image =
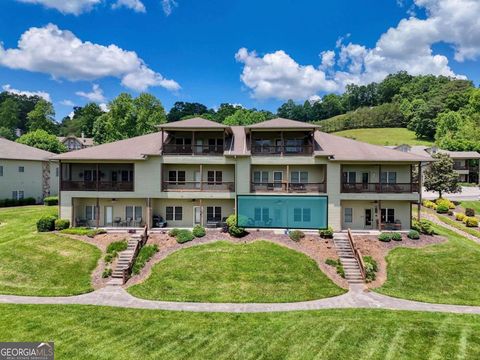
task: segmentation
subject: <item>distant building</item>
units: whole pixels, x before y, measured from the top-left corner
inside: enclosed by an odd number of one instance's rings
[[[82,149],[93,146],[94,145],[93,140],[93,138],[88,138],[84,137],[84,134],[82,133],[81,137],[76,137],[78,136],[71,135],[64,137],[58,137],[59,141],[65,145],[67,147],[68,151],[73,151]]]
[[[432,155],[438,153],[448,154],[454,160],[454,170],[458,173],[460,182],[478,184],[480,183],[480,175],[479,171],[480,153],[473,151],[449,151],[440,149],[434,146],[430,147],[424,146],[412,146],[405,144],[397,146],[386,146],[389,148],[418,155]]]
[[[59,186],[59,172],[58,163],[50,160],[55,154],[42,150],[5,139],[0,137],[0,199],[10,199],[35,198],[37,202],[41,202],[46,196],[57,195]]]

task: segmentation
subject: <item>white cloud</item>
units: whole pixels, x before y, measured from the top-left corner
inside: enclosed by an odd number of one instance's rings
[[[42,91],[25,91],[12,88],[10,84],[6,84],[2,86],[3,91],[8,92],[13,94],[29,96],[38,96],[46,100],[46,101],[51,102],[51,98],[49,93]]]
[[[60,104],[65,106],[72,107],[75,105],[73,101],[66,99],[64,101],[63,99],[60,103]]]
[[[105,103],[100,103],[99,105],[102,111],[107,112],[109,111],[108,105]]]
[[[442,42],[452,46],[455,52],[454,59],[459,62],[477,59],[480,55],[480,23],[477,18],[480,11],[480,0],[415,0],[415,5],[425,9],[426,19],[420,19],[414,16],[401,20],[397,26],[389,29],[378,39],[376,45],[372,48],[346,41],[351,35],[339,38],[336,51],[330,50],[320,52],[321,61],[318,67],[311,65],[300,65],[282,50],[267,54],[262,57],[257,56],[255,52],[249,52],[245,49],[240,49],[236,55],[237,60],[245,65],[241,78],[244,84],[252,90],[252,95],[257,98],[305,99],[323,92],[340,91],[349,83],[363,84],[384,79],[386,75],[404,70],[414,75],[425,74],[452,76],[463,78],[465,77],[455,73],[450,66],[448,58],[444,55],[434,53],[432,46]]]
[[[84,42],[68,30],[62,30],[53,24],[40,28],[32,27],[21,36],[17,48],[5,49],[0,43],[0,65],[13,69],[19,69],[50,74],[55,79],[67,79],[72,81],[81,80],[93,80],[105,77],[116,77],[121,79],[123,85],[136,91],[144,91],[153,86],[160,86],[173,91],[179,90],[180,86],[176,81],[167,79],[160,74],[150,69],[134,51],[126,51],[115,45],[105,46],[88,42]]]
[[[112,8],[117,9],[115,8],[125,7],[133,10],[136,12],[140,12],[145,13],[146,9],[142,1],[138,0],[117,0],[112,6]]]
[[[86,92],[80,91],[76,92],[76,95],[83,97],[89,100],[89,101],[101,103],[106,101],[106,99],[104,95],[103,96],[103,91],[98,84],[94,84],[91,92]]]
[[[162,5],[164,13],[168,16],[172,13],[173,9],[173,8],[178,6],[178,3],[174,0],[162,0]]]
[[[103,0],[16,0],[24,3],[39,4],[49,8],[55,9],[65,14],[71,14],[78,15],[82,13],[90,11],[94,6],[100,4]]]

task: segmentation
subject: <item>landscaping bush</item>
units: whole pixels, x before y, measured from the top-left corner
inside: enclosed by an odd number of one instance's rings
[[[384,242],[390,242],[392,239],[392,234],[390,233],[382,233],[378,236],[378,240]]]
[[[177,231],[176,238],[177,243],[178,243],[182,244],[193,240],[194,239],[194,235],[193,234],[190,230],[182,229]]]
[[[200,225],[196,225],[193,229],[192,232],[195,237],[198,238],[204,237],[206,235],[206,231],[205,228]]]
[[[231,236],[239,238],[244,236],[246,233],[245,229],[237,226],[237,220],[236,215],[232,214],[226,219],[226,223],[228,227],[228,231]]]
[[[340,264],[340,260],[339,259],[335,260],[336,259],[327,258],[325,262],[327,265],[335,267]]]
[[[319,233],[320,237],[324,238],[328,238],[329,239],[333,238],[333,234],[334,234],[333,228],[329,226],[327,229],[319,230]]]
[[[376,273],[378,270],[378,265],[376,261],[370,256],[364,256],[363,259],[365,267],[365,278],[366,282],[370,282],[375,280],[376,278]]]
[[[451,201],[447,199],[441,198],[440,198],[436,200],[436,205],[439,206],[445,206],[450,209],[455,209],[456,207],[456,205]]]
[[[107,247],[106,252],[111,254],[115,254],[122,251],[126,250],[128,246],[128,244],[127,240],[119,240],[121,241],[117,241],[110,243]]]
[[[176,237],[178,233],[179,229],[177,228],[173,228],[175,229],[171,229],[168,233],[169,236],[172,237]]]
[[[463,221],[467,227],[478,227],[479,225],[479,220],[475,217],[465,217],[465,219]]]
[[[55,228],[55,230],[59,231],[61,230],[68,229],[70,226],[70,221],[65,219],[56,219],[54,224]]]
[[[409,239],[416,240],[420,239],[420,233],[416,230],[410,230],[407,236]]]
[[[338,274],[343,278],[345,278],[345,273],[343,265],[341,265],[340,260],[336,266],[336,270],[337,274]]]
[[[49,206],[53,206],[58,205],[58,196],[52,196],[44,198],[44,205]]]
[[[456,213],[455,216],[456,220],[459,221],[463,221],[466,216],[465,214],[461,213]]]
[[[47,215],[48,216],[43,216],[38,220],[36,225],[37,227],[37,231],[40,232],[49,232],[54,230],[55,228],[55,224],[56,218],[55,216]]]
[[[436,212],[440,214],[444,214],[449,212],[449,210],[448,206],[447,206],[443,204],[439,205],[437,205],[437,207]]]
[[[422,206],[433,209],[434,208],[436,204],[433,202],[428,200],[424,200],[422,204],[424,205]]]
[[[75,228],[70,228],[62,230],[61,229],[61,233],[73,235],[86,236],[93,238],[97,235],[101,234],[105,234],[107,232],[103,229],[93,229],[85,227],[77,227]]]
[[[475,210],[472,208],[466,208],[465,211],[465,215],[468,217],[474,217],[475,215]]]
[[[112,274],[112,270],[111,268],[108,268],[104,269],[104,270],[102,274],[102,278],[107,278],[111,276]]]
[[[399,233],[393,233],[391,234],[392,236],[392,240],[397,241],[402,241],[402,235]]]
[[[305,235],[302,231],[298,230],[294,230],[289,232],[289,236],[292,241],[299,242],[303,237],[304,239]]]
[[[0,207],[11,207],[20,206],[35,205],[36,203],[36,199],[31,197],[27,197],[29,198],[19,199],[4,199],[0,200]]]
[[[416,220],[413,220],[412,227],[412,229],[417,230],[419,233],[429,235],[434,235],[435,231],[431,222],[425,219],[421,219],[420,221]]]
[[[155,253],[159,251],[158,245],[154,244],[156,245],[147,245],[141,248],[135,261],[132,268],[132,272],[135,274],[139,274],[141,269],[142,269]]]
[[[107,253],[104,258],[105,263],[111,263],[113,260],[117,255],[116,251],[115,253]]]

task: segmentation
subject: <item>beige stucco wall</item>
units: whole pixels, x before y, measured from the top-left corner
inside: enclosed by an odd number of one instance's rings
[[[362,173],[369,172],[369,183],[378,183],[380,179],[379,174],[379,165],[365,165],[359,164],[357,165],[349,164],[343,166],[342,171],[345,172],[356,172],[356,182],[361,183],[362,181]],[[410,183],[411,179],[410,170],[410,165],[381,165],[381,172],[397,172],[397,183]]]
[[[200,172],[200,164],[195,165],[193,164],[163,164],[163,180],[168,182],[169,171],[185,171],[186,181],[195,181],[195,172]],[[203,165],[202,163],[203,172],[202,181],[208,181],[208,171],[222,171],[223,182],[233,182],[235,178],[235,167],[233,164],[227,165],[214,165],[209,164]]]

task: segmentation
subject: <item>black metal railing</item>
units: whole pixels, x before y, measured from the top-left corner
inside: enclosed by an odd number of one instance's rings
[[[418,183],[394,183],[390,184],[372,183],[342,183],[342,192],[345,193],[411,193],[418,192]]]
[[[178,155],[223,155],[225,149],[223,145],[188,145],[168,144],[164,144],[163,149],[163,154]]]
[[[61,190],[64,191],[127,191],[134,191],[134,182],[132,181],[94,181],[82,181],[62,180],[61,183]]]
[[[162,191],[218,191],[231,192],[235,191],[235,182],[205,181],[164,181],[162,184]]]
[[[280,145],[252,145],[251,151],[252,155],[311,155],[313,152],[313,145],[284,145],[286,146]]]

